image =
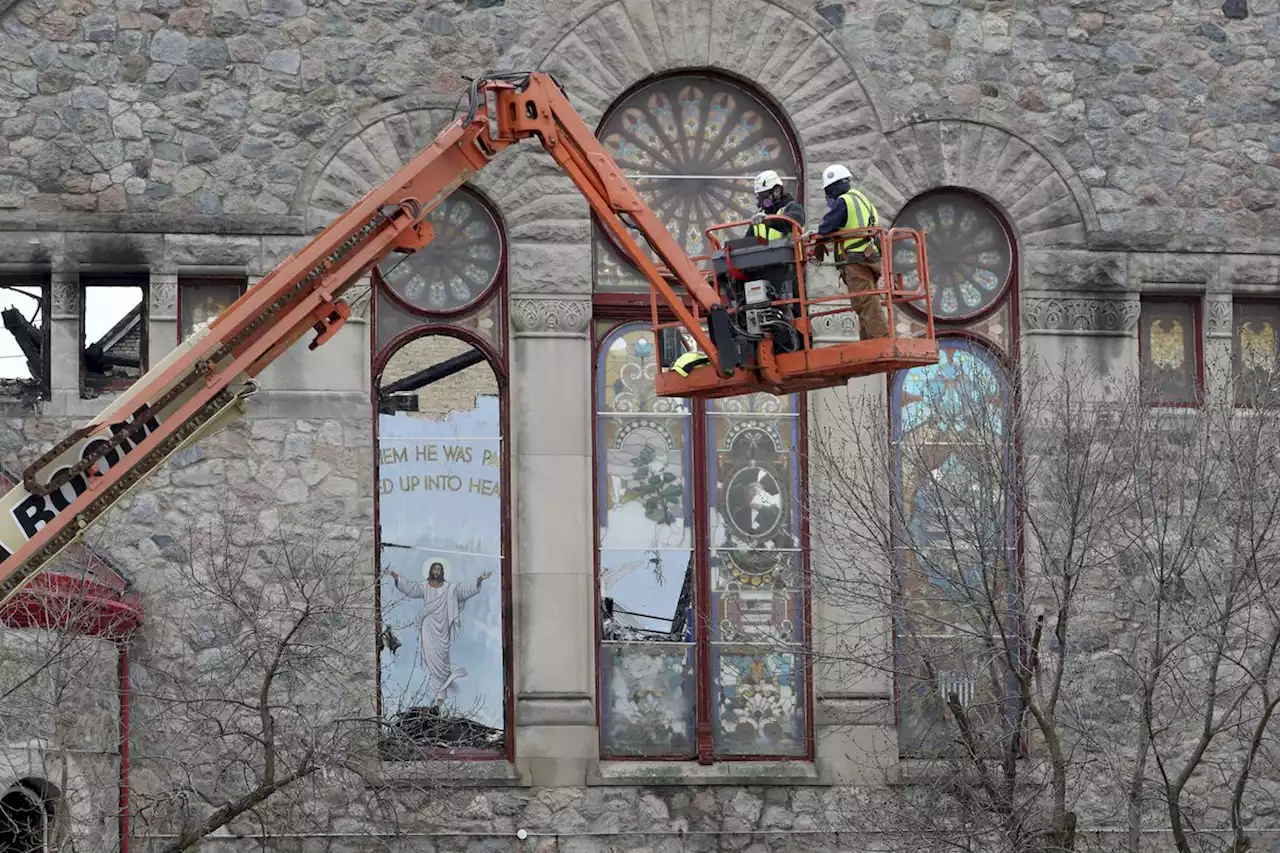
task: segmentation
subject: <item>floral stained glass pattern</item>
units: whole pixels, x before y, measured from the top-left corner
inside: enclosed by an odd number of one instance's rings
[[[938,193],[927,195],[909,203],[893,222],[894,226],[917,229],[924,231],[934,320],[958,320],[973,317],[991,307],[1005,291],[1012,273],[1013,258],[1011,238],[997,216],[976,197],[963,193]],[[895,249],[894,270],[903,274],[904,286],[909,289],[919,285],[915,247],[908,242]]]
[[[805,753],[803,668],[800,657],[771,650],[720,648],[717,652],[717,713],[716,740],[719,751],[738,755],[795,755]]]
[[[604,747],[619,754],[678,756],[693,746],[693,718],[696,689],[692,681],[694,576],[692,509],[686,498],[690,467],[690,413],[687,401],[658,397],[654,387],[657,365],[652,331],[642,324],[630,324],[607,334],[602,344],[596,371],[597,429],[597,485],[602,641],[602,705],[604,713]]]
[[[752,178],[763,169],[776,169],[793,193],[798,170],[796,153],[780,122],[762,102],[735,84],[718,77],[683,75],[658,79],[633,93],[607,116],[597,135],[652,209],[691,256],[705,255],[708,251],[703,230],[714,224],[748,218],[755,207]],[[595,248],[597,288],[609,290],[643,290],[646,286],[605,236],[597,235]]]
[[[1001,302],[998,306],[974,320],[967,323],[965,329],[978,334],[1004,351],[1009,351],[1013,344],[1011,316],[1012,312],[1008,300]],[[903,337],[922,337],[926,331],[926,326],[922,319],[906,311],[895,311],[895,321],[896,333]]]
[[[691,758],[695,755],[694,722],[695,685],[692,647],[681,644],[646,645],[609,643],[601,651],[602,724],[604,745],[609,752],[620,755],[679,757]]]
[[[484,203],[473,192],[460,187],[427,217],[436,235],[426,247],[409,255],[393,253],[378,266],[391,290],[418,310],[432,312],[454,311],[470,304],[483,295],[494,281],[499,268],[502,251],[502,240],[499,225]]]
[[[950,742],[941,690],[956,690],[965,697],[997,695],[993,685],[984,682],[983,648],[964,639],[992,634],[984,622],[994,613],[1007,615],[1011,604],[1014,530],[1006,498],[1013,465],[1007,413],[1009,394],[1007,375],[993,354],[975,342],[955,338],[939,341],[939,364],[895,374],[893,384],[895,461],[898,501],[899,572],[903,604],[896,627],[900,673],[900,746],[914,755]],[[929,679],[927,661],[938,678]]]
[[[709,505],[713,591],[713,647],[717,658],[715,750],[732,755],[791,755],[805,752],[805,716],[802,660],[796,653],[804,641],[799,528],[799,474],[795,454],[799,425],[799,398],[758,394],[710,402],[706,421],[711,465]]]
[[[1139,326],[1142,380],[1145,391],[1153,402],[1178,405],[1195,404],[1199,391],[1200,347],[1198,318],[1199,304],[1197,296],[1186,299],[1143,299]]]
[[[1236,401],[1238,405],[1274,405],[1279,388],[1277,368],[1280,364],[1280,303],[1274,301],[1238,300],[1233,302],[1232,353]]]

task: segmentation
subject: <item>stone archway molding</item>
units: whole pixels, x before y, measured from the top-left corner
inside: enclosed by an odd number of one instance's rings
[[[745,81],[772,102],[796,136],[806,168],[806,205],[823,203],[817,163],[868,159],[879,146],[886,124],[868,68],[833,42],[831,24],[807,7],[789,0],[743,0],[739,2],[683,4],[650,0],[594,0],[583,5],[575,23],[550,25],[527,48],[504,58],[504,68],[535,67],[555,75],[586,122],[594,128],[609,107],[641,80],[669,73],[694,70],[718,71]]]
[[[58,806],[68,808],[70,815],[69,828],[79,847],[91,842],[95,824],[90,785],[74,756],[61,750],[57,744],[45,738],[32,738],[25,741],[0,743],[0,793],[23,778],[42,779],[58,787],[64,777],[62,761],[66,762],[65,772],[66,790],[59,790]]]
[[[498,211],[508,239],[509,282],[527,291],[574,291],[588,288],[589,269],[587,203],[559,168],[536,143],[526,142],[504,152],[468,183],[481,191]],[[307,233],[317,233],[367,193],[391,176],[462,114],[466,102],[454,97],[431,94],[414,94],[373,107],[359,114],[329,141],[308,164],[295,192],[291,212],[305,218]]]
[[[833,27],[811,8],[790,0],[750,0],[721,4],[687,4],[649,0],[594,0],[580,5],[577,20],[566,25],[551,24],[525,51],[515,51],[504,60],[504,68],[534,67],[556,74],[589,124],[596,119],[635,82],[660,74],[691,68],[720,70],[751,81],[781,106],[794,124],[803,124],[796,116],[806,110],[830,120],[842,103],[870,110],[872,128],[882,132],[887,125],[867,81],[875,80],[863,62],[847,54],[828,37]]]
[[[978,192],[999,207],[1024,247],[1088,248],[1090,234],[1099,231],[1099,220],[1086,186],[1064,158],[1049,142],[984,113],[977,118],[960,116],[920,117],[885,134],[884,146],[874,157],[862,182],[873,195],[883,217],[890,219],[918,194],[942,187],[955,187]]]

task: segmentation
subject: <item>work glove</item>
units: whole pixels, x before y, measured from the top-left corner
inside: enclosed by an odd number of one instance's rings
[[[757,211],[753,216],[751,221],[752,225],[759,225],[764,221],[765,217],[765,213],[762,211]]]

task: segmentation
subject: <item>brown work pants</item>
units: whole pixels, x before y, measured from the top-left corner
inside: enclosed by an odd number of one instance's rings
[[[887,315],[879,294],[871,293],[851,298],[852,308],[858,315],[860,323],[859,337],[864,340],[870,338],[887,337],[889,333]],[[882,270],[881,260],[877,257],[860,262],[849,262],[839,267],[841,279],[850,293],[875,289]]]

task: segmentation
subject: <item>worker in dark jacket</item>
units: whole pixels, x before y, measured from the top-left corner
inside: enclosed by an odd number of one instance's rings
[[[758,174],[753,182],[758,207],[744,235],[767,241],[786,238],[794,229],[790,222],[764,219],[769,215],[788,216],[802,228],[806,222],[804,207],[790,194],[785,191],[782,180],[775,170],[767,170]],[[681,376],[688,376],[690,371],[709,364],[708,356],[692,350],[683,354],[672,364],[671,369]],[[793,329],[783,342],[782,351],[791,351],[802,346],[796,333]],[[795,298],[795,279],[793,275],[787,284],[791,292],[784,298]],[[799,317],[799,305],[792,304],[789,310],[793,317]]]
[[[784,189],[782,180],[775,170],[765,170],[756,176],[754,186],[757,202],[757,210],[746,235],[769,241],[790,237],[793,227],[791,223],[783,220],[765,220],[768,215],[786,216],[793,220],[803,229],[806,219],[804,206]],[[797,297],[797,282],[793,273],[786,279],[784,298],[793,299]],[[789,334],[785,342],[780,342],[782,351],[790,351],[801,346],[795,335]],[[793,319],[800,317],[800,306],[793,302],[787,309]]]
[[[765,221],[766,215],[787,216],[794,220],[802,227],[805,223],[805,211],[803,206],[783,188],[783,182],[775,170],[766,170],[757,175],[754,182],[754,187],[757,203],[757,210],[748,229],[746,236],[754,236],[768,240],[780,239],[790,235],[792,228],[791,223],[779,220]]]
[[[829,207],[817,230],[817,234],[829,234],[845,230],[879,226],[878,212],[866,195],[851,186],[851,173],[844,165],[834,164],[825,169],[823,184]],[[873,289],[882,273],[882,264],[876,239],[864,236],[852,236],[838,242],[835,254],[841,279],[851,293]],[[888,336],[887,316],[879,294],[872,293],[852,298],[853,308],[860,319],[860,338],[864,339]]]

